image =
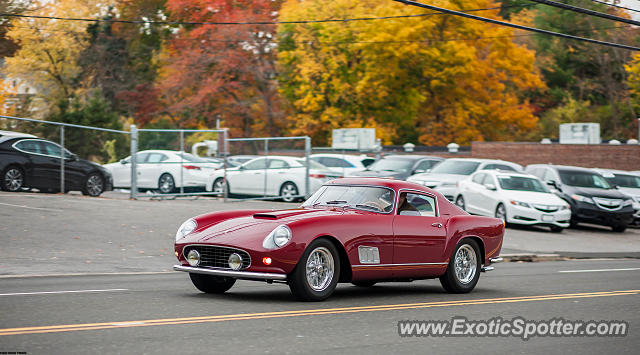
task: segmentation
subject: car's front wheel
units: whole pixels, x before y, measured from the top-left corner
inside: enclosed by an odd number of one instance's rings
[[[223,293],[227,291],[235,284],[236,280],[232,278],[219,276],[207,275],[192,273],[188,273],[194,286],[199,290],[206,293],[211,293],[218,294]]]
[[[212,192],[219,196],[223,196],[225,187],[225,182],[223,178],[219,178],[214,181],[214,182],[212,186]],[[227,188],[227,192],[229,192],[228,186]]]
[[[2,177],[2,189],[8,191],[13,192],[20,191],[24,184],[24,174],[22,169],[16,166],[11,166],[4,170]]]
[[[445,290],[452,293],[467,293],[472,291],[478,282],[481,269],[481,259],[478,245],[474,240],[468,239],[463,239],[456,247],[450,259],[446,273],[440,277],[440,281]]]
[[[299,299],[305,301],[320,301],[329,297],[334,291],[337,285],[340,273],[340,263],[338,251],[334,245],[326,239],[315,239],[307,248],[300,259],[297,265],[289,276],[289,286],[294,296]]]
[[[87,178],[85,182],[84,186],[82,190],[83,195],[88,195],[93,197],[97,197],[104,191],[105,185],[104,180],[101,174],[97,173],[91,173]]]
[[[627,225],[616,225],[611,227],[612,229],[612,231],[620,233],[624,232],[627,228]]]
[[[564,228],[557,226],[551,226],[549,227],[551,231],[551,232],[556,233],[561,233],[564,229]]]

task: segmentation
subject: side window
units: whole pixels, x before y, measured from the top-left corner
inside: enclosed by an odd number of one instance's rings
[[[498,170],[511,171],[517,171],[512,166],[501,164],[494,164],[494,169]]]
[[[366,158],[361,161],[364,167],[368,167],[369,166],[375,162],[375,159],[371,158]]]
[[[473,182],[479,184],[483,184],[483,181],[486,174],[482,173],[479,173],[475,175],[474,176],[472,179]]]
[[[265,169],[267,160],[266,158],[261,158],[250,162],[244,165],[245,170],[246,169],[251,170]]]
[[[323,157],[321,163],[326,166],[329,167],[350,168],[355,167],[352,164],[345,160],[337,158],[331,157]]]
[[[40,144],[38,141],[32,140],[24,140],[17,143],[16,143],[15,147],[18,149],[28,153],[42,154],[46,154],[41,150]]]
[[[485,165],[482,169],[483,170],[494,170],[496,165],[494,164],[489,164]]]
[[[415,169],[417,172],[417,170],[421,170],[423,172],[431,168],[432,167],[434,162],[430,160],[424,160],[419,162]]]
[[[435,199],[433,197],[425,195],[413,193],[402,193],[400,197],[400,201],[398,209],[398,214],[401,215],[419,216],[436,217]]]
[[[147,159],[147,162],[150,163],[159,163],[163,161],[168,159],[168,157],[166,155],[158,153],[150,153]]]
[[[55,157],[60,157],[61,153],[61,147],[53,143],[45,141],[40,141],[40,143],[42,147],[43,152],[41,153],[43,154]],[[64,153],[65,158],[67,158],[71,157],[71,153],[65,150]]]
[[[495,185],[495,181],[493,177],[489,174],[485,174],[484,181],[483,179],[482,185],[491,184]]]
[[[555,175],[551,169],[544,169],[544,174],[541,180],[544,182],[551,181],[557,181]]]
[[[289,168],[289,166],[285,161],[278,159],[269,159],[269,169],[284,169]]]

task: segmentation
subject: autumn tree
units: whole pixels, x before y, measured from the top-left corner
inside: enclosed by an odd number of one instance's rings
[[[175,118],[183,125],[213,127],[218,117],[222,118],[224,125],[230,128],[233,135],[248,137],[256,135],[278,135],[281,130],[283,118],[278,97],[275,64],[275,25],[186,25],[168,42],[159,58],[162,66],[157,84],[168,114]],[[172,20],[206,22],[271,22],[276,20],[280,2],[268,0],[168,0],[166,5]]]
[[[327,144],[331,129],[343,127],[376,127],[385,143],[403,143],[411,141],[429,145],[442,145],[453,141],[466,144],[473,140],[501,140],[518,138],[534,127],[537,122],[525,98],[525,93],[544,87],[534,67],[534,52],[513,43],[510,29],[443,14],[432,14],[427,16],[379,20],[304,24],[284,24],[279,27],[279,55],[281,90],[294,110],[295,118],[294,134],[308,134],[314,138],[314,144]],[[281,21],[330,18],[334,19],[426,14],[423,10],[391,2],[334,0],[310,1],[289,0],[282,6]],[[453,9],[498,8],[497,4],[487,0],[465,1],[463,5],[456,1],[442,0],[437,5]],[[482,16],[497,17],[498,9],[482,12]]]

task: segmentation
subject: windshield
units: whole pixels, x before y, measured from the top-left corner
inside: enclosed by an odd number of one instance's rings
[[[448,174],[465,175],[469,175],[476,171],[481,162],[466,161],[460,160],[445,160],[432,169],[431,173],[438,174]]]
[[[563,183],[570,186],[590,188],[611,189],[611,187],[604,177],[593,173],[588,172],[574,171],[559,171],[560,178]]]
[[[533,178],[517,176],[498,176],[498,180],[501,188],[505,190],[529,191],[534,192],[549,193],[548,189],[537,179]]]
[[[610,184],[620,186],[618,187],[635,188],[640,188],[640,177],[638,176],[630,175],[614,174],[613,177],[606,177],[606,179]]]
[[[320,205],[329,206],[344,206],[380,213],[387,213],[393,211],[394,196],[394,192],[389,189],[381,187],[361,186],[350,186],[331,185],[322,187],[305,202],[302,207],[312,208]]]
[[[384,171],[405,172],[409,171],[413,165],[413,160],[398,158],[384,158],[377,161],[368,167],[368,170],[380,171]]]

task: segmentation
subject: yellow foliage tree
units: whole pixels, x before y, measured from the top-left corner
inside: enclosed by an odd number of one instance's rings
[[[331,127],[375,127],[385,143],[402,143],[411,140],[430,145],[442,145],[453,141],[464,144],[474,140],[505,140],[519,137],[535,127],[537,119],[525,99],[526,93],[544,86],[534,66],[534,52],[512,42],[512,29],[447,15],[430,15],[379,20],[302,24],[284,24],[279,27],[279,57],[281,80],[281,91],[293,108],[295,116],[294,133],[312,135],[315,144],[328,142]],[[281,9],[281,21],[327,18],[335,19],[426,14],[423,10],[387,1],[316,0],[312,1],[288,0]],[[492,0],[468,0],[463,3],[451,0],[437,0],[433,4],[451,9],[500,8]],[[498,18],[497,9],[478,13],[483,16]]]

